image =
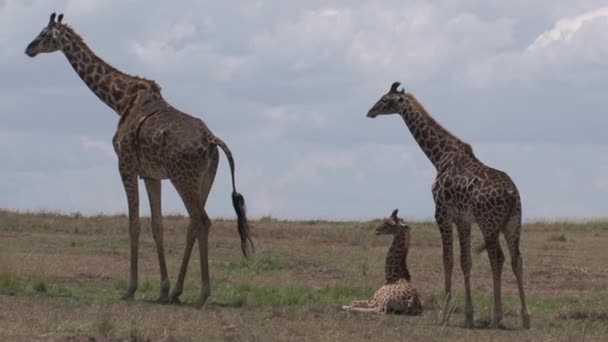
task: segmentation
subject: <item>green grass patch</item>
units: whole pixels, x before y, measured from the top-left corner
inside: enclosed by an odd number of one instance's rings
[[[251,260],[242,260],[218,264],[217,267],[227,272],[231,272],[245,274],[258,274],[271,272],[284,270],[290,268],[290,262],[283,257],[278,256],[266,253],[258,256]]]
[[[372,288],[338,287],[312,288],[308,287],[286,287],[240,284],[216,284],[212,289],[212,303],[225,306],[236,307],[248,306],[257,307],[269,307],[294,306],[303,307],[344,304],[354,299],[361,299],[370,298],[373,293]],[[40,279],[31,280],[22,279],[11,273],[1,273],[0,278],[0,294],[31,296],[43,296],[57,298],[70,302],[85,303],[118,301],[126,288],[126,284],[119,282],[102,285],[53,283]],[[152,301],[158,298],[159,292],[159,284],[145,282],[140,285],[136,295],[138,301]],[[188,283],[181,298],[187,302],[192,301],[199,295],[199,283]]]

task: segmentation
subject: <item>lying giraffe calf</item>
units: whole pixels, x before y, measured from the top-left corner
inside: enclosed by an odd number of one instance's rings
[[[407,266],[407,257],[410,241],[410,228],[402,219],[397,217],[398,210],[396,208],[389,218],[376,228],[376,234],[393,234],[393,241],[386,258],[385,273],[385,285],[378,289],[371,300],[360,300],[354,301],[348,306],[342,306],[345,310],[365,312],[390,313],[413,315],[420,315],[423,311],[423,305],[417,290],[410,284],[411,278]]]

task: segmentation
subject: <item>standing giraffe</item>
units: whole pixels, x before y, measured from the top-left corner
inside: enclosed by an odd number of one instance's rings
[[[433,196],[436,208],[435,217],[442,239],[446,303],[451,300],[451,282],[453,266],[453,225],[456,225],[460,244],[461,266],[464,275],[465,295],[465,327],[473,328],[473,309],[470,286],[471,258],[471,223],[477,223],[484,237],[484,247],[488,253],[493,276],[494,294],[494,308],[492,326],[497,327],[502,320],[501,281],[502,268],[505,258],[499,243],[499,233],[503,232],[511,257],[512,268],[517,281],[521,305],[522,326],[527,329],[530,327],[530,317],[525,298],[523,282],[523,262],[519,247],[521,227],[521,205],[519,193],[516,186],[507,174],[487,166],[477,159],[470,145],[464,142],[449,132],[433,119],[413,95],[402,90],[397,90],[401,83],[395,81],[387,94],[383,95],[369,111],[367,117],[374,118],[379,115],[398,114],[402,117],[413,136],[425,154],[438,171],[432,189]],[[447,323],[449,315],[444,309],[443,323]]]
[[[122,298],[127,300],[133,298],[138,285],[138,252],[140,229],[138,186],[138,177],[143,178],[150,202],[152,232],[157,248],[161,280],[159,301],[177,303],[181,294],[189,260],[195,240],[199,242],[201,274],[201,290],[196,305],[203,307],[210,294],[210,285],[208,263],[208,236],[211,223],[204,207],[217,170],[219,158],[218,146],[224,151],[229,162],[233,186],[232,200],[238,219],[238,230],[241,241],[241,249],[246,258],[248,253],[248,242],[253,246],[245,213],[244,197],[236,191],[233,158],[226,144],[214,135],[201,120],[181,112],[170,106],[162,97],[159,86],[153,81],[123,73],[97,57],[72,28],[62,22],[63,16],[52,13],[48,24],[36,38],[27,46],[25,53],[31,57],[44,53],[62,51],[77,73],[95,95],[115,111],[121,117],[113,141],[113,145],[119,160],[119,172],[127,195],[129,216],[130,256],[130,277],[127,291]],[[169,179],[181,197],[190,216],[185,249],[176,285],[169,298],[170,287],[164,253],[161,202],[161,179]]]
[[[407,266],[407,256],[410,244],[410,228],[402,219],[397,216],[398,211],[396,208],[389,218],[376,228],[376,235],[387,234],[393,235],[393,241],[387,253],[385,265],[385,284],[377,290],[371,300],[358,300],[354,301],[348,306],[341,307],[346,310],[363,312],[388,313],[401,313],[411,315],[420,315],[423,311],[423,305],[417,290],[411,283],[411,278]]]

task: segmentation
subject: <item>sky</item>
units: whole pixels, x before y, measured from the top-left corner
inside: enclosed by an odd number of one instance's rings
[[[480,161],[510,174],[521,192],[525,219],[579,219],[608,217],[608,95],[608,8],[605,1],[537,0],[360,1],[356,0],[261,1],[61,0],[0,0],[0,208],[28,211],[53,211],[89,214],[126,212],[126,200],[111,142],[119,117],[89,91],[60,52],[28,58],[23,50],[47,23],[51,12],[65,13],[64,21],[82,35],[92,51],[123,72],[157,80],[166,99],[177,108],[205,121],[212,131],[229,145],[236,159],[237,190],[245,196],[250,218],[268,216],[292,219],[359,220],[386,216],[396,207],[406,218],[427,219],[434,215],[431,187],[436,173],[398,115],[369,119],[366,112],[394,81],[400,81],[445,128],[472,145]],[[206,209],[211,217],[233,217],[229,168],[223,156]],[[184,213],[183,205],[169,182],[163,182],[163,212]],[[140,183],[142,214],[149,213],[145,187]]]

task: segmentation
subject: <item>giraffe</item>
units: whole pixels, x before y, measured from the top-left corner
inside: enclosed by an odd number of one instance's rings
[[[410,228],[402,219],[397,216],[399,209],[395,209],[389,218],[376,228],[376,235],[389,234],[393,235],[393,240],[386,257],[385,268],[385,284],[375,292],[372,300],[360,300],[354,301],[348,306],[343,306],[343,309],[353,311],[383,313],[401,313],[411,315],[420,315],[423,311],[423,305],[417,290],[411,284],[411,277],[407,267],[407,258],[410,242]]]
[[[211,222],[205,210],[205,204],[216,174],[219,158],[218,146],[225,154],[229,162],[232,184],[232,202],[237,215],[237,223],[243,256],[248,257],[249,246],[254,249],[246,216],[244,198],[235,188],[235,166],[231,151],[223,141],[214,135],[202,121],[174,108],[165,101],[161,94],[161,89],[154,81],[126,74],[116,69],[94,54],[75,30],[62,22],[63,16],[52,13],[48,23],[37,37],[27,46],[25,52],[30,58],[42,53],[62,52],[80,77],[97,97],[116,112],[120,117],[117,129],[113,139],[113,145],[118,158],[118,168],[126,194],[128,205],[130,248],[130,267],[128,288],[122,298],[126,300],[133,299],[138,285],[138,256],[140,231],[138,177],[143,178],[151,210],[151,227],[156,246],[161,277],[159,303],[179,303],[187,268],[194,242],[198,240],[200,256],[201,278],[201,290],[195,305],[202,307],[210,295],[210,285],[208,259],[208,236]],[[170,286],[164,252],[161,201],[161,183],[162,179],[169,179],[182,199],[189,215],[189,223],[186,236],[186,244],[176,284],[169,297]]]
[[[527,330],[530,326],[530,315],[526,304],[523,281],[523,259],[519,248],[521,228],[521,202],[517,187],[506,173],[487,166],[477,159],[470,145],[456,137],[438,123],[434,119],[411,93],[398,89],[400,82],[394,82],[387,94],[383,95],[369,111],[367,117],[374,118],[380,115],[399,114],[402,118],[422,150],[437,170],[437,175],[432,187],[432,192],[435,205],[435,218],[441,235],[442,245],[446,304],[451,300],[453,260],[453,225],[456,225],[460,247],[460,262],[464,277],[465,293],[465,327],[473,329],[473,318],[474,310],[471,297],[470,276],[472,266],[471,253],[471,226],[474,222],[480,227],[484,240],[484,248],[487,250],[493,276],[494,299],[492,327],[500,326],[502,319],[501,280],[502,268],[505,258],[499,243],[499,233],[503,232],[511,257],[512,269],[517,281],[521,307],[522,326]],[[449,316],[444,309],[443,324],[447,323]]]

